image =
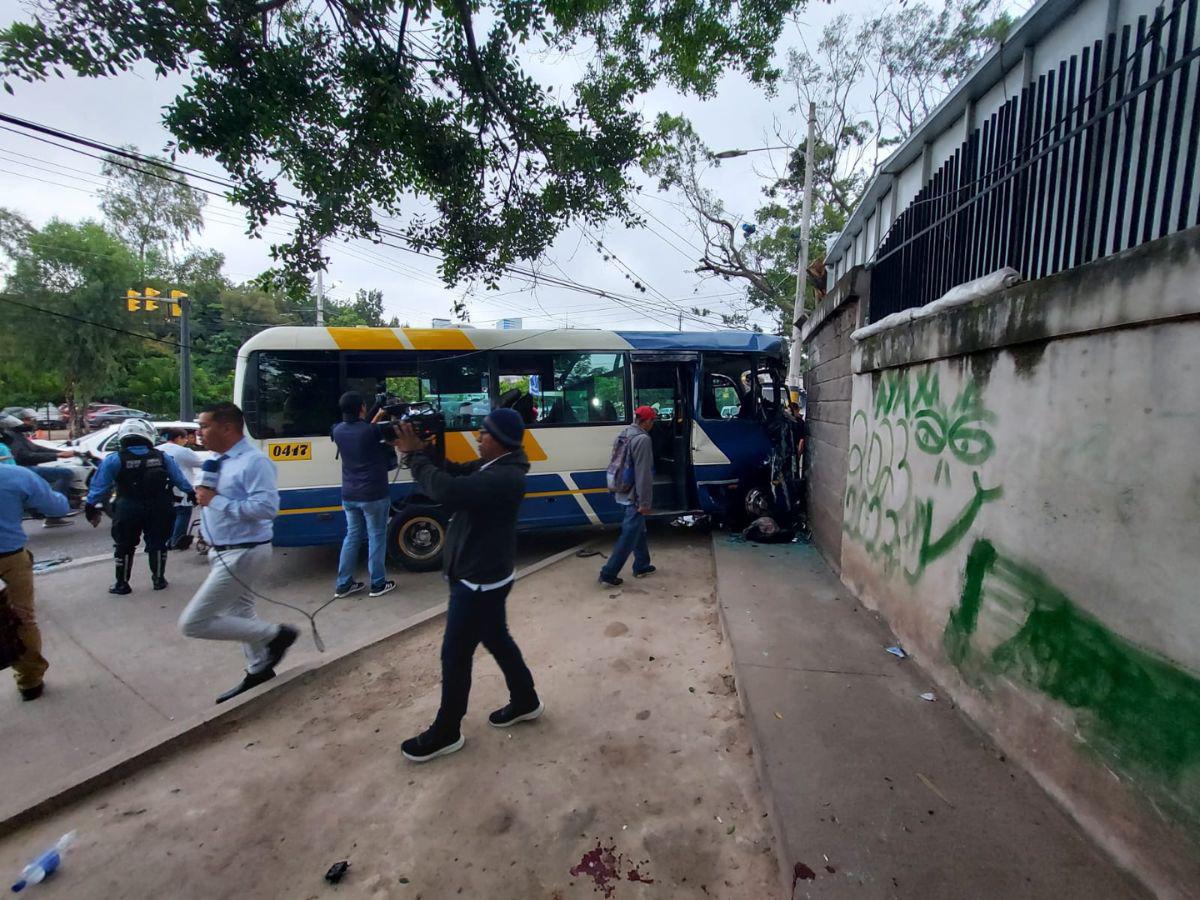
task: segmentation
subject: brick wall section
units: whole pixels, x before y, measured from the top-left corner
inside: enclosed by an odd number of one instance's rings
[[[843,498],[845,492],[851,394],[851,348],[850,333],[857,327],[859,303],[858,297],[852,297],[831,310],[804,340],[811,367],[806,373],[808,440],[808,500],[809,524],[817,547],[834,568],[840,570]]]

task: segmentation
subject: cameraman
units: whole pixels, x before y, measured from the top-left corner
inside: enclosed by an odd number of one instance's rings
[[[379,597],[395,589],[396,581],[387,579],[385,570],[386,536],[390,507],[388,471],[396,467],[396,453],[389,444],[395,440],[395,425],[379,421],[388,415],[382,404],[370,423],[366,421],[367,410],[362,394],[350,390],[338,400],[343,420],[333,428],[332,438],[338,448],[342,471],[342,502],[347,522],[347,532],[342,545],[334,597],[338,599],[363,591],[365,584],[353,578],[364,539],[368,546],[368,568],[371,581],[369,597]]]
[[[480,642],[492,654],[504,674],[511,702],[490,714],[489,723],[497,728],[535,719],[544,711],[530,672],[506,625],[506,600],[514,580],[517,518],[530,465],[522,447],[524,423],[517,411],[501,407],[485,417],[478,439],[480,460],[463,464],[449,463],[437,464],[427,453],[426,444],[409,423],[400,423],[397,448],[407,454],[412,476],[420,491],[452,512],[443,553],[443,569],[451,588],[442,651],[442,695],[438,715],[429,729],[401,744],[402,755],[416,763],[458,751],[464,744],[460,726],[467,709],[474,651]]]

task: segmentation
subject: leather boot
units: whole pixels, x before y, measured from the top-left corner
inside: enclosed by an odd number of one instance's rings
[[[154,550],[152,551],[147,551],[148,562],[152,578],[152,585],[154,590],[163,590],[169,585],[165,577],[165,569],[167,557],[167,551],[163,550]]]
[[[109,594],[126,595],[132,593],[129,583],[129,578],[132,570],[134,554],[129,553],[124,555],[119,554],[114,556],[116,581],[109,589]]]

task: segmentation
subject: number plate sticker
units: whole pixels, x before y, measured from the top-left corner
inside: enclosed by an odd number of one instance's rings
[[[272,443],[268,445],[268,454],[270,459],[277,462],[294,461],[306,461],[312,459],[312,441],[295,441],[291,442]]]

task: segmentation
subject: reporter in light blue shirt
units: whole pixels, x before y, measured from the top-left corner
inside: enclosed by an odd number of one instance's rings
[[[181,615],[178,626],[186,637],[242,642],[247,662],[243,681],[216,698],[219,704],[275,677],[275,669],[299,633],[293,626],[268,623],[256,616],[254,583],[260,580],[271,559],[272,523],[280,508],[274,464],[244,437],[244,417],[238,406],[224,401],[199,414],[200,434],[204,446],[219,456],[204,463],[194,492],[201,510],[201,535],[209,544],[210,573]]]

